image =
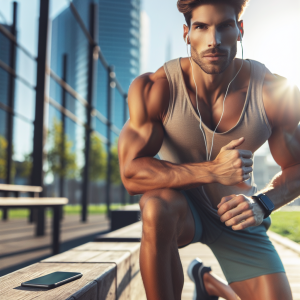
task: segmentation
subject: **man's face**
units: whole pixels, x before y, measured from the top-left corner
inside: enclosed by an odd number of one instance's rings
[[[191,45],[191,55],[195,63],[198,64],[203,71],[208,74],[218,74],[223,72],[230,64],[235,57],[237,52],[237,41],[239,34],[239,30],[237,24],[235,11],[233,7],[229,5],[222,4],[212,5],[208,4],[206,5],[202,5],[193,10],[191,22],[191,27],[189,33],[189,38]]]

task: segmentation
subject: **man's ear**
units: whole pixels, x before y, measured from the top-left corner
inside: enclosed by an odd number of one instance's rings
[[[183,37],[185,44],[186,42],[186,38],[189,32],[189,30],[188,25],[187,27],[184,23],[183,25]],[[189,45],[189,37],[187,41]]]
[[[238,22],[238,28],[241,33],[242,37],[244,37],[244,25],[243,20],[242,20]],[[238,37],[238,41],[240,41],[240,34]]]

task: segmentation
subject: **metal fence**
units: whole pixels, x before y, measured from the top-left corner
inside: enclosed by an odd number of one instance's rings
[[[65,154],[66,142],[65,137],[67,121],[71,121],[84,130],[84,161],[81,172],[81,218],[84,223],[87,218],[87,212],[89,193],[89,176],[91,145],[91,135],[97,135],[106,148],[105,200],[108,216],[110,216],[112,163],[112,136],[120,135],[120,129],[113,122],[111,118],[112,112],[112,103],[115,96],[113,91],[117,91],[123,100],[123,125],[128,117],[127,92],[123,90],[114,71],[114,66],[107,64],[97,40],[97,4],[91,3],[89,9],[89,28],[86,27],[73,3],[69,1],[69,9],[83,33],[88,45],[88,66],[86,99],[66,82],[67,66],[73,63],[66,54],[62,58],[62,77],[58,76],[47,63],[47,55],[49,36],[49,0],[40,0],[38,32],[38,53],[36,57],[18,43],[16,26],[17,22],[17,3],[13,2],[13,22],[11,26],[0,25],[0,32],[10,43],[9,61],[0,60],[0,69],[9,75],[8,88],[7,102],[0,98],[0,111],[5,111],[7,116],[6,125],[6,132],[7,146],[5,150],[6,165],[4,169],[6,173],[4,181],[8,184],[12,183],[13,131],[13,116],[20,118],[25,122],[32,124],[33,128],[33,150],[29,160],[32,164],[29,183],[36,186],[44,186],[44,167],[47,154],[45,150],[47,135],[44,124],[47,117],[47,105],[53,108],[60,114],[61,128],[60,132],[62,139],[59,145],[61,153]],[[35,92],[35,115],[34,120],[28,119],[14,110],[14,97],[16,79]],[[106,103],[107,110],[106,117],[94,107],[93,103],[97,70],[99,63],[104,68],[107,78],[98,78],[98,80],[107,80]],[[16,50],[23,52],[30,60],[36,63],[36,82],[35,86],[26,79],[16,73]],[[80,103],[85,112],[84,121],[67,107],[66,102],[69,98]],[[50,96],[47,88],[51,80],[61,88],[61,97],[60,101]],[[121,183],[120,202],[125,204],[128,200],[132,203],[139,199],[129,196]],[[59,174],[59,196],[65,196],[66,192],[64,188],[66,176],[63,172]],[[106,127],[106,137],[97,131],[92,125],[93,118]],[[67,163],[65,155],[60,155],[59,160],[60,167],[63,171]]]

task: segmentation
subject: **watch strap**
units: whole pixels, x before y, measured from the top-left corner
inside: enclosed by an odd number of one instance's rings
[[[259,204],[263,207],[265,212],[264,219],[266,218],[271,214],[275,207],[273,203],[267,195],[261,193],[261,194],[256,195],[252,196],[255,200],[256,199]]]

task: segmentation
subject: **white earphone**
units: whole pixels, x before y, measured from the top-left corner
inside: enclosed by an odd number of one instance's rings
[[[227,96],[229,88],[231,84],[237,76],[241,70],[243,65],[243,54],[242,35],[239,29],[239,31],[240,41],[242,49],[242,62],[241,66],[239,70],[229,84],[226,91],[223,102],[223,109],[221,117],[213,133],[211,147],[209,155],[208,154],[207,147],[207,143],[205,134],[202,127],[202,120],[200,112],[198,107],[197,90],[197,86],[195,80],[193,71],[193,67],[189,53],[188,56],[192,69],[192,73],[196,89],[196,100],[197,108],[199,115],[200,119],[200,123],[199,125],[201,132],[202,132],[205,144],[206,152],[206,159],[208,162],[211,158],[212,151],[213,147],[213,142],[215,133],[222,119],[224,112],[225,104],[225,100]],[[188,43],[187,41],[188,37],[188,33],[185,40],[187,48],[187,54],[188,52]]]

